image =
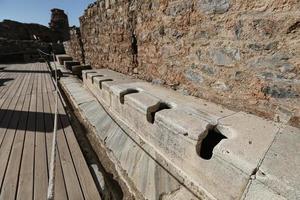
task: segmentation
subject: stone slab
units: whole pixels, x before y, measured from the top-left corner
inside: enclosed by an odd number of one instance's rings
[[[287,199],[283,197],[279,194],[278,194],[260,182],[255,180],[255,181],[252,182],[250,187],[247,191],[247,194],[244,200],[287,200]]]
[[[279,125],[274,123],[252,115],[240,112],[233,115],[220,119],[218,124],[217,129],[225,135],[229,139],[221,141],[216,149],[215,154],[233,164],[248,174],[252,174],[256,169],[263,159],[265,154],[271,145],[275,137],[279,130]]]
[[[283,198],[287,199],[292,200],[300,199],[300,158],[299,154],[300,146],[300,130],[296,128],[290,126],[286,126],[281,128],[268,152],[267,152],[261,165],[256,175],[256,180],[258,180],[275,193]]]

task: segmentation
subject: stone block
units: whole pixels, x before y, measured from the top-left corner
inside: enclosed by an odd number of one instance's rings
[[[60,65],[64,65],[64,61],[72,61],[73,59],[73,58],[65,54],[61,54],[63,55],[56,55],[56,59],[57,61]]]
[[[197,6],[204,12],[208,14],[222,14],[226,12],[230,7],[230,1],[228,0],[198,0],[198,2]]]
[[[64,61],[64,67],[69,70],[72,70],[72,66],[80,65],[80,62],[74,61]]]
[[[274,193],[286,199],[296,200],[300,198],[300,172],[299,168],[300,164],[300,158],[299,154],[300,144],[300,130],[296,128],[289,126],[281,128],[279,132],[275,138],[269,150],[266,154],[262,162],[256,175],[256,180],[264,184],[265,187],[269,188],[274,191]]]
[[[88,81],[88,79],[89,81],[88,76],[90,76],[90,74],[94,74],[98,73],[94,70],[83,70],[82,73],[83,79],[84,81]]]
[[[256,169],[263,158],[265,154],[271,145],[275,137],[279,130],[279,125],[261,118],[241,112],[240,112],[233,115],[220,119],[217,126],[218,130],[228,137],[228,140],[224,140],[220,143],[216,149],[216,154],[239,168],[248,174],[252,174]]]
[[[287,199],[283,197],[278,194],[274,191],[269,188],[260,182],[256,180],[253,180],[251,184],[244,199],[247,200],[285,200]]]
[[[106,106],[110,106],[111,104],[111,92],[109,88],[115,85],[130,83],[136,82],[138,80],[130,79],[124,75],[113,71],[107,70],[92,70],[88,71],[83,72],[85,75],[83,80],[86,85],[89,85],[90,90],[99,91],[98,93],[96,91],[95,94],[98,95],[99,93],[100,96],[104,97],[101,102],[105,104]]]
[[[110,0],[105,0],[105,8],[108,9],[110,8]]]
[[[83,69],[84,70],[87,70],[92,69],[90,65],[75,65],[71,67],[72,71],[73,74],[81,76],[82,74]]]
[[[182,135],[196,141],[201,141],[206,137],[208,130],[212,129],[214,127],[208,122],[203,120],[198,117],[186,112],[183,110],[179,108],[176,108],[172,109],[162,110],[155,115],[155,120],[160,126],[164,126],[171,130],[174,133],[178,135]]]

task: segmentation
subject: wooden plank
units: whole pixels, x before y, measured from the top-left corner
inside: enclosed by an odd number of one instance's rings
[[[62,173],[61,162],[60,157],[58,152],[56,155],[56,160],[55,165],[56,163],[55,170],[55,188],[54,192],[56,200],[64,200],[68,199],[67,193],[66,192],[65,181]],[[50,88],[54,88],[48,85],[53,83],[46,81],[50,78],[50,74],[43,74],[43,79],[45,87],[43,87],[44,110],[45,114],[45,120],[46,130],[52,130],[53,128],[53,119],[54,121],[53,113],[50,108],[50,103],[48,95],[48,92],[51,93],[54,91]],[[53,134],[49,134],[46,134],[46,138],[48,163],[48,169],[49,169],[51,154],[51,153]],[[57,147],[56,150],[58,151]]]
[[[19,87],[14,88],[15,86],[21,84],[19,83],[23,81],[25,76],[21,76],[21,75],[16,73],[12,74],[9,74],[7,72],[5,78],[10,78],[15,80],[9,81],[7,85],[1,87],[4,88],[1,92],[0,95],[2,101],[8,97],[8,96],[11,95],[11,90],[15,92]],[[15,65],[11,66],[11,67],[15,67],[13,66]],[[12,94],[16,94],[14,93],[12,93]]]
[[[67,192],[69,199],[84,199],[84,197],[82,193],[80,185],[71,155],[67,145],[65,136],[62,128],[59,128],[57,132],[57,142],[58,152],[60,156],[61,160],[61,163],[63,171],[63,175],[64,175]],[[49,96],[50,102],[54,102],[50,104],[52,112],[54,111],[55,99],[54,94],[50,93],[49,92]],[[62,125],[59,120],[58,126],[62,127]],[[63,117],[67,117],[66,115]]]
[[[36,92],[35,92],[37,88],[37,74],[34,74],[33,78],[34,84],[33,83],[33,88],[30,95],[31,98],[29,111],[30,113],[28,117],[26,134],[25,137],[24,147],[19,178],[17,195],[16,199],[19,200],[28,199],[32,200],[33,199],[34,189],[34,159],[35,139],[36,107]]]
[[[25,95],[23,95],[26,91],[28,87],[28,83],[31,76],[26,74],[26,76],[24,84],[21,91],[17,96],[16,101],[13,101],[13,104],[10,104],[9,108],[10,110],[14,110],[13,112],[9,112],[8,115],[13,115],[11,116],[6,116],[5,119],[9,118],[9,122],[7,127],[8,127],[3,135],[4,136],[0,149],[0,170],[1,186],[1,190],[3,189],[2,186],[8,161],[8,160],[10,156],[12,144],[14,140],[16,130],[15,130],[18,125],[20,114],[18,111],[22,110]]]
[[[0,199],[46,199],[48,180],[48,172],[52,140],[53,114],[55,104],[54,93],[53,95],[54,87],[50,73],[42,73],[48,70],[45,64],[20,65],[12,65],[7,68],[12,69],[16,69],[22,71],[25,67],[28,73],[11,73],[4,76],[7,77],[15,77],[15,80],[0,89],[0,108],[5,111],[0,112]],[[57,146],[55,190],[55,200],[74,199],[101,199],[91,175],[68,119],[61,99],[59,99],[59,129],[57,133]],[[41,71],[41,73],[30,72],[30,70]]]
[[[2,112],[0,112],[0,146],[2,143],[3,138],[5,134],[5,133],[10,121],[10,117],[12,116],[13,112],[12,112],[15,108],[17,102],[21,94],[23,88],[25,84],[24,83],[26,82],[26,78],[24,77],[20,77],[20,81],[16,82],[16,83],[12,89],[11,87],[11,91],[7,92],[7,95],[5,95],[5,99],[1,105]]]
[[[48,82],[48,80],[46,86],[47,84],[47,92],[49,93],[50,92],[54,92],[55,90],[55,88],[53,82],[54,81]],[[47,76],[47,80],[51,79],[52,81],[52,76],[50,70],[49,72],[49,76]],[[47,69],[49,70],[48,67]]]
[[[6,73],[5,78],[11,79],[15,79],[13,80],[8,82],[6,86],[4,86],[5,88],[2,92],[1,90],[0,96],[1,96],[7,92],[7,91],[11,91],[10,88],[11,85],[12,87],[14,81],[15,82],[17,79],[18,81],[20,77],[24,77],[23,78],[25,77],[23,76],[24,74],[23,75],[19,73],[8,73],[4,71],[5,75]],[[13,70],[19,66],[20,65],[10,65],[9,68],[9,70]]]
[[[9,88],[10,85],[12,85],[13,80],[7,81],[2,83],[3,80],[14,79],[16,79],[14,78],[18,75],[16,74],[9,75],[8,73],[2,72],[0,74],[0,80],[3,85],[0,85],[0,97],[3,92],[4,94],[4,91],[8,88]]]
[[[99,192],[96,186],[92,176],[86,162],[79,145],[73,131],[68,118],[64,117],[63,117],[66,113],[61,102],[60,101],[58,105],[60,116],[60,120],[64,129],[66,140],[69,147],[69,149],[72,154],[73,161],[80,181],[81,187],[83,191],[85,199],[88,200],[101,199]]]
[[[19,123],[16,130],[15,137],[12,147],[11,154],[8,165],[2,188],[3,188],[0,195],[0,199],[13,200],[15,199],[18,183],[19,172],[22,155],[26,129],[28,113],[28,108],[29,110],[31,96],[29,95],[25,95],[24,105],[23,105],[21,114],[20,115]],[[33,79],[31,78],[29,83],[28,86],[27,91],[31,93],[31,92],[33,88]]]
[[[46,149],[45,132],[43,103],[42,88],[43,87],[41,79],[42,77],[41,73],[39,73],[37,79],[38,77],[37,96],[37,114],[36,121],[35,154],[35,165],[34,186],[34,199],[39,200],[46,199],[47,197],[48,177],[48,173],[47,156]]]
[[[16,81],[12,82],[14,83],[9,86],[7,86],[5,87],[5,91],[2,91],[4,92],[0,94],[1,98],[0,99],[0,108],[1,106],[1,109],[5,102],[8,106],[9,104],[12,100],[12,98],[8,98],[8,97],[11,93],[11,91],[16,91],[17,91],[19,87],[20,89],[20,85],[24,80],[23,78],[25,77],[19,77]],[[3,115],[6,113],[2,111],[0,114],[0,122],[2,121]],[[14,93],[16,94],[18,92]]]
[[[81,150],[74,133],[69,121],[68,117],[63,117],[67,115],[63,106],[62,102],[62,98],[59,99],[61,99],[58,104],[58,108],[60,116],[60,122],[64,128],[64,131],[66,139],[66,144],[69,148],[74,164],[80,183],[85,199],[88,200],[101,199],[101,198],[94,181]],[[48,81],[52,81],[50,80],[48,79]]]
[[[4,71],[1,71],[0,75],[0,79],[10,79],[10,78],[12,79],[20,75],[16,73],[8,73]],[[5,88],[3,87],[8,86],[12,83],[11,82],[10,80],[9,82],[5,83],[6,85],[1,86],[1,88]],[[17,66],[13,65],[9,65],[9,70],[12,69],[13,69]]]
[[[4,93],[3,92],[3,96],[0,99],[0,106],[1,110],[0,115],[0,123],[3,123],[3,118],[5,115],[7,111],[7,108],[10,103],[12,100],[12,98],[8,98],[8,93],[10,93],[10,91],[16,91],[19,86],[21,83],[21,81],[18,81],[14,83],[12,88],[8,91]],[[1,133],[1,129],[0,131]]]

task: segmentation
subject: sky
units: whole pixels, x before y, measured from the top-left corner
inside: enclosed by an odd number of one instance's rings
[[[42,24],[47,26],[50,21],[51,13],[51,8],[56,8],[63,9],[68,16],[70,26],[74,25],[79,26],[79,17],[82,16],[84,11],[90,3],[94,2],[96,0],[0,0],[0,21],[3,21],[3,19],[8,19],[28,23],[37,23]]]

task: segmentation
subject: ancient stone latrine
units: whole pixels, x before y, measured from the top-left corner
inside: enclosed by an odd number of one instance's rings
[[[119,1],[108,0],[104,1],[98,1],[88,7],[80,20],[81,36],[71,38],[72,49],[81,49],[78,39],[82,41],[84,52],[85,62],[96,68],[108,68],[146,80],[156,84],[162,84],[182,93],[197,96],[214,102],[223,104],[235,110],[245,110],[267,118],[297,126],[299,126],[299,91],[300,65],[298,57],[300,48],[299,41],[299,1],[265,1],[199,0],[157,1],[153,0],[145,1]],[[67,50],[70,55],[77,58],[79,52]]]
[[[75,109],[83,119],[88,127],[92,127],[92,133],[88,136],[105,169],[112,174],[122,189],[125,199],[227,199],[274,199],[284,197],[288,199],[297,199],[299,181],[293,181],[295,167],[291,167],[291,171],[285,170],[285,163],[289,163],[290,158],[294,159],[295,147],[290,141],[298,142],[299,129],[242,112],[236,112],[201,99],[182,95],[169,89],[142,81],[123,74],[106,69],[84,70],[82,76],[83,82],[75,77],[63,78],[61,83]],[[279,150],[288,143],[290,148]],[[285,139],[276,139],[284,135]]]

